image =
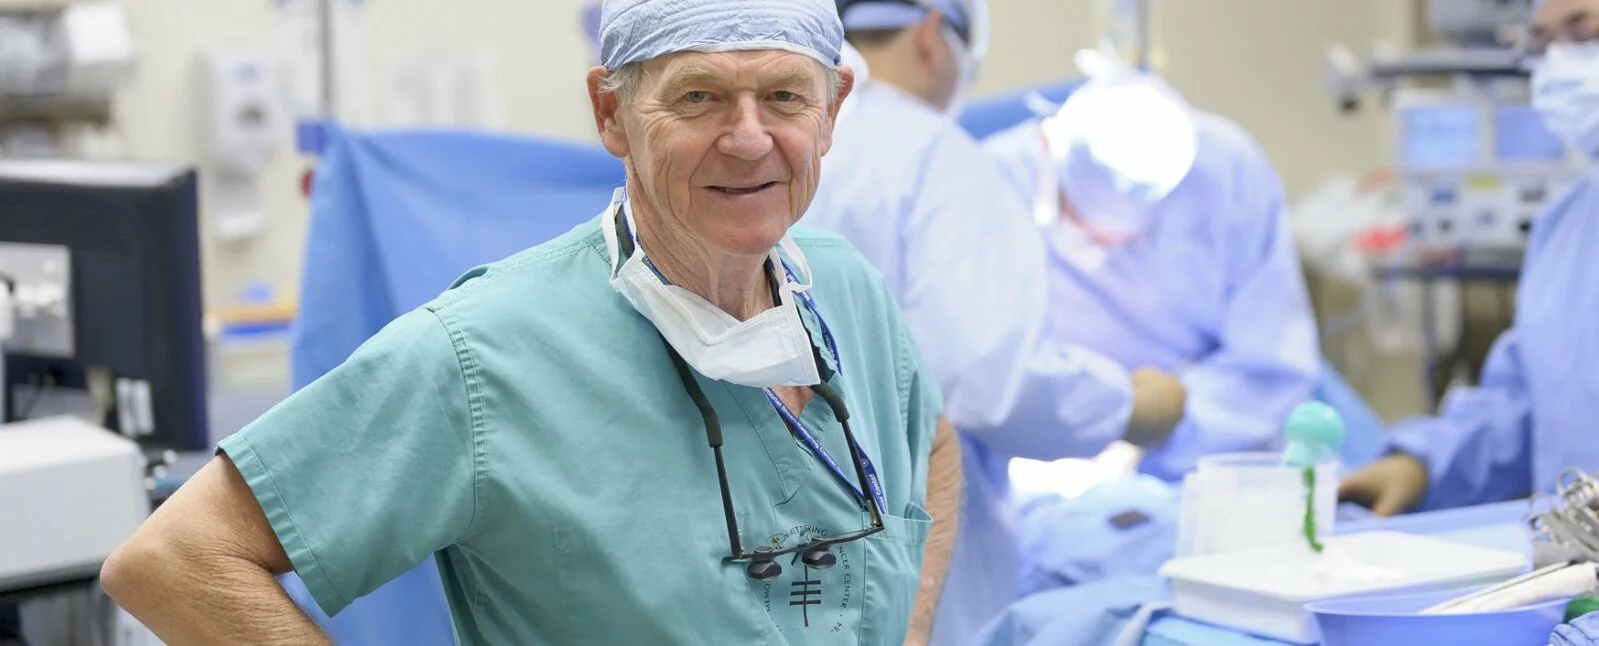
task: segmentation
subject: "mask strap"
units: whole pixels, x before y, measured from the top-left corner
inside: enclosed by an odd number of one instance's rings
[[[789,279],[797,285],[796,291],[808,291],[813,283],[813,275],[805,255],[789,236],[785,235],[779,242],[778,246],[799,269],[797,272],[792,269],[789,262],[784,260],[783,254],[778,254],[777,259]]]
[[[613,195],[613,199],[608,209],[609,217],[601,216],[601,225],[611,264],[612,278],[619,274],[620,269],[631,256],[636,247],[636,239],[631,234],[630,222],[624,217],[626,200],[626,188],[617,188]]]
[[[641,258],[642,264],[663,283],[670,285],[671,283],[643,253],[632,211],[626,197],[625,189],[622,189],[621,203],[614,220],[618,253],[613,270],[613,276],[619,274],[623,265],[637,253]]]
[[[634,254],[635,246],[635,241],[622,210],[618,207],[613,216],[617,233],[615,242],[617,246],[617,259],[613,266],[613,270]]]
[[[836,342],[826,321],[809,291],[814,282],[807,258],[795,242],[787,236],[779,241],[779,246],[804,273],[804,283],[785,261],[782,265],[788,281],[796,285],[794,291],[800,302],[794,304],[797,309],[802,302],[817,320],[827,352],[831,355],[839,367],[838,371],[842,372],[842,362]],[[818,344],[809,327],[802,325],[812,348],[816,353],[817,366],[824,379],[834,371],[821,358],[822,345]]]
[[[633,248],[639,245],[639,241],[636,223],[630,204],[630,199],[626,194],[624,188],[621,205],[619,209],[620,213],[625,224],[625,231],[631,240]]]

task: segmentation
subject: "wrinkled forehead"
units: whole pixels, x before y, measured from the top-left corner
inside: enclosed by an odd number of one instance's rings
[[[654,87],[660,89],[707,87],[726,88],[819,88],[826,77],[828,67],[808,56],[782,50],[756,50],[709,53],[695,52],[681,52],[658,58],[645,63]]]

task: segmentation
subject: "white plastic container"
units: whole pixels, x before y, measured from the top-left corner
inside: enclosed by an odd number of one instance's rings
[[[1194,472],[1184,478],[1180,512],[1178,545],[1175,552],[1179,558],[1306,541],[1304,526],[1307,497],[1303,468],[1283,466],[1281,453],[1273,452],[1248,452],[1211,455],[1200,459]],[[1339,463],[1328,462],[1317,466],[1313,498],[1316,536],[1319,541],[1331,535],[1336,516]]]
[[[145,457],[135,441],[68,415],[0,425],[0,526],[0,590],[18,589],[94,576],[110,553],[131,535],[149,515],[149,500],[145,486]]]
[[[1526,555],[1413,534],[1379,531],[1328,538],[1323,553],[1317,554],[1301,541],[1254,549],[1175,559],[1167,563],[1159,573],[1172,581],[1175,611],[1190,618],[1298,644],[1315,644],[1320,638],[1314,616],[1304,608],[1310,602],[1355,595],[1408,592],[1471,586],[1503,580],[1527,569]]]

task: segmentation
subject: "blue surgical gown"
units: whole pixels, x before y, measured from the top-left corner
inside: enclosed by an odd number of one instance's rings
[[[1138,643],[1154,608],[1168,604],[1172,595],[1169,583],[1162,578],[1151,575],[1113,578],[1066,588],[1059,588],[1032,595],[1019,601],[983,630],[972,646],[1118,646],[1124,643]]]
[[[1293,407],[1309,399],[1320,367],[1315,323],[1286,216],[1281,182],[1262,150],[1239,126],[1213,115],[1196,115],[1200,141],[1194,168],[1172,193],[1156,205],[1150,228],[1126,244],[1108,247],[1093,243],[1078,226],[1060,218],[1054,168],[1035,119],[994,136],[983,143],[1016,195],[1031,203],[1050,247],[1050,330],[1060,341],[1092,348],[1130,368],[1150,367],[1179,375],[1189,392],[1185,417],[1168,442],[1146,454],[1140,470],[1167,480],[1179,479],[1206,453],[1266,449],[1279,438],[1281,423]]]
[[[1599,613],[1590,613],[1578,618],[1569,623],[1558,626],[1551,636],[1548,646],[1594,646],[1599,645]]]
[[[1122,434],[1131,407],[1127,373],[1104,357],[1053,340],[1046,332],[1045,252],[1024,206],[1009,193],[975,141],[946,116],[888,84],[869,81],[857,87],[850,112],[838,123],[816,196],[802,223],[841,232],[885,277],[945,397],[945,415],[962,433],[966,479],[961,530],[935,625],[934,643],[964,645],[1014,598],[1017,564],[1013,512],[1009,505],[1008,458],[1047,459],[1093,455]]]
[[[1146,474],[1117,477],[1095,485],[1074,498],[1064,498],[1054,493],[1037,494],[1018,502],[1021,520],[1019,534],[1023,565],[1019,576],[1018,593],[1024,598],[1047,590],[1124,577],[1155,574],[1166,561],[1173,558],[1178,539],[1180,489]]]
[[[1599,468],[1599,442],[1595,441],[1595,420],[1599,420],[1599,275],[1599,267],[1592,255],[1599,247],[1599,175],[1591,171],[1534,223],[1522,271],[1513,325],[1494,344],[1478,386],[1457,391],[1448,398],[1439,416],[1405,421],[1390,432],[1390,447],[1418,456],[1429,468],[1430,488],[1421,506],[1436,509],[1509,499],[1552,489],[1561,470],[1574,466],[1590,472]]]

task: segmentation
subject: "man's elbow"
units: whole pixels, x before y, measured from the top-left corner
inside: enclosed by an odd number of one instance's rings
[[[152,600],[170,599],[200,582],[215,578],[225,572],[221,565],[227,559],[219,550],[211,549],[211,545],[164,531],[148,522],[108,555],[101,568],[99,582],[104,591],[121,606],[131,611],[147,609]]]
[[[174,565],[177,560],[174,549],[159,538],[140,531],[116,548],[103,564],[100,573],[100,584],[106,593],[121,606],[128,607],[139,599],[151,597],[164,572],[175,571]]]

